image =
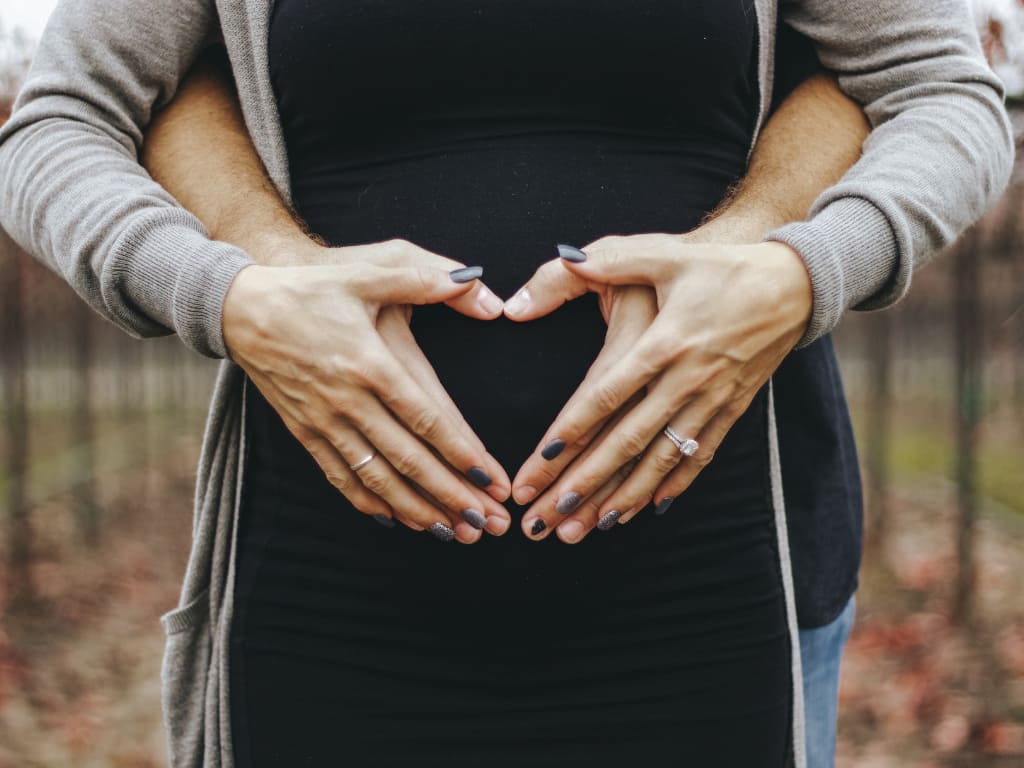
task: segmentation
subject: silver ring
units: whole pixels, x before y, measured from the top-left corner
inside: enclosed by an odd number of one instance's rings
[[[663,432],[676,446],[683,455],[687,456],[691,456],[695,454],[699,447],[698,442],[691,438],[682,438],[669,426],[665,426]]]
[[[372,451],[372,452],[353,465],[349,465],[351,470],[355,471],[361,468],[367,464],[377,455],[377,451]]]

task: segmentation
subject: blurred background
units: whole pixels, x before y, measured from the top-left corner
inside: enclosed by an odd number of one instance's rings
[[[867,503],[867,536],[858,619],[843,663],[838,765],[847,768],[1024,766],[1024,219],[1023,162],[1001,203],[954,246],[916,274],[911,295],[891,311],[848,314],[835,336],[855,421]],[[188,352],[174,337],[136,342],[99,318],[59,279],[15,247],[0,230],[0,766],[155,768],[166,764],[159,704],[159,671],[164,637],[157,618],[175,605],[189,545],[196,461],[216,363]],[[1007,84],[1019,136],[1024,131],[1024,9],[1018,0],[976,0],[976,17],[990,61]],[[0,0],[0,123],[4,120],[54,0]]]

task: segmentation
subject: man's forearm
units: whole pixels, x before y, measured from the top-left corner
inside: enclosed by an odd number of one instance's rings
[[[717,241],[758,242],[769,231],[785,223],[804,219],[817,196],[840,179],[859,157],[862,145],[870,130],[866,117],[858,105],[842,93],[831,75],[820,73],[809,78],[797,87],[772,115],[765,125],[752,154],[747,174],[701,225],[700,237]]]
[[[260,264],[302,264],[312,240],[269,182],[248,134],[225,63],[210,52],[193,68],[174,101],[155,118],[147,133],[141,160],[149,171],[180,203],[203,221],[214,237],[242,247]],[[700,228],[699,238],[724,242],[756,242],[770,230],[788,222],[803,219],[817,195],[838,180],[856,160],[869,127],[859,107],[841,93],[830,75],[818,74],[798,86],[767,122],[752,154],[747,175]]]
[[[307,234],[298,218],[289,210],[267,176],[246,128],[223,49],[213,47],[197,60],[172,102],[155,117],[146,132],[140,160],[149,173],[176,198],[182,206],[196,215],[206,226],[213,238],[231,243],[247,251],[257,263],[282,265],[303,263],[302,245],[315,244],[315,239]]]

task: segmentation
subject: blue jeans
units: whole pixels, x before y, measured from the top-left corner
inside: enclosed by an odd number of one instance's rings
[[[805,707],[807,768],[833,768],[835,755],[840,663],[842,653],[854,620],[855,610],[855,595],[836,619],[831,623],[819,628],[799,631]]]

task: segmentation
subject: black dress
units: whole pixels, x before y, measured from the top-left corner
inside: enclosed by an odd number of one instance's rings
[[[769,477],[767,387],[762,389],[694,484],[662,518],[643,511],[630,524],[592,533],[579,545],[529,541],[518,531],[516,505],[510,532],[468,546],[444,543],[400,525],[388,530],[350,507],[248,380],[245,404],[246,447],[231,646],[231,712],[236,764],[246,766],[783,766],[790,751],[793,704],[791,638]],[[277,0],[270,31],[270,68],[288,149],[294,204],[313,230],[337,246],[400,237],[484,270],[484,281],[506,298],[565,242],[581,246],[607,233],[682,232],[692,228],[744,171],[757,113],[757,19],[749,1],[485,0],[411,3],[406,0]],[[590,294],[531,324],[473,321],[440,304],[413,309],[412,331],[458,407],[511,477],[527,457],[600,350],[606,325]]]

